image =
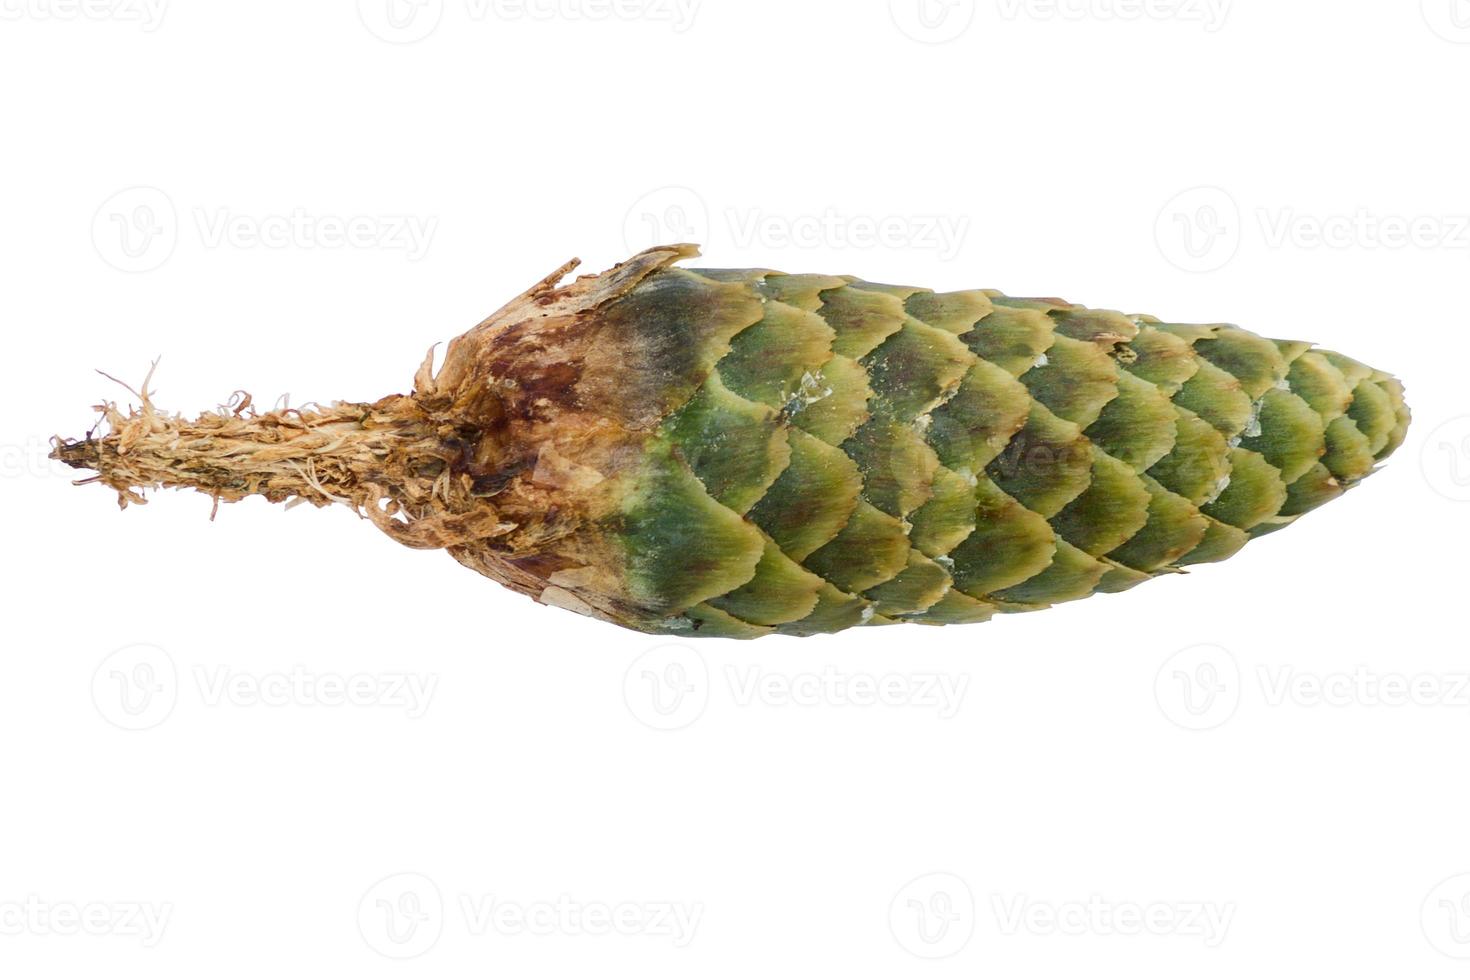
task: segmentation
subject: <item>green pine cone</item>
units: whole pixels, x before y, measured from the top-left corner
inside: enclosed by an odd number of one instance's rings
[[[1280,529],[1362,479],[1402,443],[1410,418],[1398,381],[1340,355],[1296,342],[1269,341],[1229,325],[1184,325],[984,291],[943,294],[840,277],[787,275],[767,270],[661,270],[627,297],[659,296],[667,319],[646,326],[698,344],[679,353],[699,363],[686,382],[688,396],[664,415],[652,439],[655,481],[630,503],[623,531],[631,590],[657,615],[631,625],[652,632],[749,638],[773,632],[803,635],[892,622],[967,623],[1127,588],[1184,566],[1230,558],[1252,537]]]
[[[207,414],[195,422],[110,412],[111,436],[59,445],[57,455],[137,501],[136,486],[190,486],[227,501],[247,495],[352,503],[403,544],[447,549],[459,562],[533,598],[649,633],[738,638],[833,632],[860,625],[969,623],[1126,588],[1187,565],[1228,559],[1253,537],[1280,529],[1360,481],[1403,442],[1410,417],[1400,384],[1388,375],[1307,343],[1267,340],[1229,325],[1185,325],[986,291],[943,293],[834,276],[674,268],[696,248],[654,248],[605,273],[558,287],[564,268],[452,343],[438,374],[421,367],[413,394],[286,417]]]

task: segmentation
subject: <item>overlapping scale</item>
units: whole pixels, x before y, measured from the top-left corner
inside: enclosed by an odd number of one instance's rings
[[[767,270],[721,270],[685,276],[748,290],[762,303],[758,320],[721,293],[721,315],[755,322],[704,330],[714,368],[661,425],[657,451],[627,513],[630,565],[643,589],[677,611],[662,628],[718,636],[801,635],[896,622],[963,623],[1126,589],[1189,564],[1219,561],[1340,494],[1401,444],[1409,419],[1399,382],[1348,358],[1295,341],[1269,341],[1227,324],[1189,325],[977,290],[945,293],[839,277],[787,275]],[[677,574],[666,571],[669,555],[683,555]]]

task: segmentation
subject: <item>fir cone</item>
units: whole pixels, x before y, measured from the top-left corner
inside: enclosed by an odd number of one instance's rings
[[[773,633],[805,635],[894,622],[969,623],[1126,588],[1192,564],[1219,561],[1351,488],[1403,442],[1409,419],[1401,384],[1384,373],[1302,342],[1267,340],[1230,325],[1186,325],[986,291],[943,293],[834,276],[675,268],[695,247],[654,248],[607,272],[558,287],[568,265],[450,344],[440,371],[421,366],[411,395],[295,413],[210,412],[192,421],[159,415],[148,397],[128,416],[107,405],[110,433],[58,445],[55,454],[136,502],[146,486],[190,486],[225,501],[250,494],[352,504],[403,544],[448,550],[459,562],[535,599],[650,633],[747,638]]]

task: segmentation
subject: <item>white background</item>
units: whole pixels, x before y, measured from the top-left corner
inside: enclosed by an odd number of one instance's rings
[[[1470,82],[1470,6],[1463,0],[1356,3],[1195,0],[863,0],[859,2],[471,0],[323,4],[1,0],[0,310],[8,344],[0,396],[8,615],[0,693],[0,974],[18,977],[902,976],[1016,977],[1462,976],[1470,950],[1465,579],[1470,462],[1465,285],[1470,264],[1464,95]],[[1318,341],[1403,376],[1417,417],[1407,446],[1362,488],[1228,562],[1130,592],[980,626],[856,631],[830,637],[672,646],[520,599],[437,554],[403,550],[347,511],[235,504],[210,523],[207,497],[171,492],[120,515],[109,491],[71,485],[44,457],[49,436],[84,432],[100,398],[128,398],[94,367],[137,385],[156,355],[158,405],[196,412],[245,387],[261,402],[373,398],[407,389],[424,349],[459,332],[574,253],[599,270],[653,240],[702,240],[709,264],[848,273],[939,288],[990,287]]]

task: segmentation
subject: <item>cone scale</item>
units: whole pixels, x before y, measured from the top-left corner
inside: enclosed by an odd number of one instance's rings
[[[941,293],[836,276],[677,268],[695,247],[653,248],[606,272],[561,285],[567,265],[450,344],[439,372],[420,366],[412,394],[309,411],[256,414],[243,405],[188,420],[157,413],[146,389],[128,414],[106,405],[107,434],[57,443],[54,455],[117,490],[124,506],[150,487],[192,487],[225,502],[256,493],[270,499],[349,504],[404,545],[446,549],[458,562],[534,599],[649,633],[738,638],[834,632],[861,625],[973,623],[1133,586],[1192,564],[1219,561],[1353,487],[1403,442],[1410,418],[1399,382],[1380,371],[1302,342],[1268,340],[1229,325],[1187,325],[984,291]]]

